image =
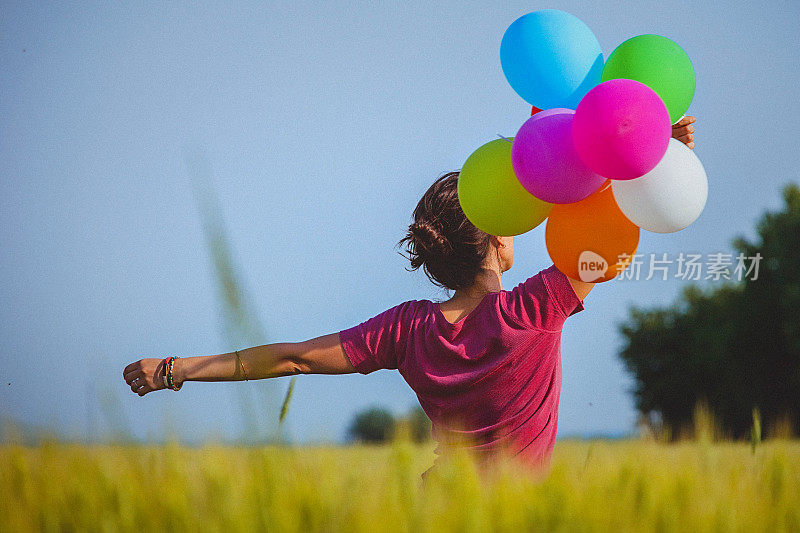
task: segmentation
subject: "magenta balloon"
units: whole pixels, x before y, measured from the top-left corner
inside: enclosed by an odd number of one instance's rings
[[[587,197],[604,183],[607,179],[588,168],[579,157],[574,147],[572,128],[575,111],[562,108],[554,108],[538,112],[525,122],[514,137],[511,151],[512,165],[517,178],[526,190],[536,197],[546,202],[560,204],[577,202]]]
[[[625,180],[637,178],[652,170],[665,155],[671,134],[671,125],[667,108],[657,93],[643,83],[628,79],[612,79],[596,86],[586,94],[579,104],[575,112],[572,132],[576,150],[585,164],[595,172],[610,179]]]

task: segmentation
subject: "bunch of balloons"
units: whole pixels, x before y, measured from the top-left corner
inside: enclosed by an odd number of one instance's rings
[[[545,236],[548,252],[555,265],[568,276],[586,281],[607,281],[622,271],[638,246],[640,228],[664,234],[681,230],[697,219],[706,204],[708,184],[704,168],[692,150],[671,136],[672,125],[683,117],[694,96],[695,76],[690,58],[674,41],[658,35],[641,35],[624,41],[604,61],[601,47],[591,30],[577,17],[559,10],[547,9],[526,14],[513,22],[503,36],[500,48],[501,67],[511,87],[534,108],[513,138],[494,139],[477,149],[462,166],[458,188],[459,200],[468,219],[481,230],[494,235],[509,236],[527,232],[547,219]],[[582,267],[589,258],[606,265],[602,273],[587,275]]]

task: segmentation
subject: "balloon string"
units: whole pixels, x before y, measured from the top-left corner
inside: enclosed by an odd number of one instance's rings
[[[503,136],[498,133],[497,136],[502,139],[509,143],[513,144],[513,141]]]

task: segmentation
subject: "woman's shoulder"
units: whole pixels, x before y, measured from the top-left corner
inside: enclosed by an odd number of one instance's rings
[[[422,299],[411,299],[399,303],[385,311],[384,313],[393,316],[396,320],[404,322],[413,322],[421,316],[430,315],[433,304],[430,300]]]
[[[502,291],[501,298],[505,306],[511,314],[523,322],[526,326],[551,331],[559,331],[567,317],[583,309],[582,302],[576,295],[567,277],[552,264],[524,280],[511,289]]]

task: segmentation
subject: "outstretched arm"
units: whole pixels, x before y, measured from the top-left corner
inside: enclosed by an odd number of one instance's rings
[[[694,137],[695,128],[692,124],[696,121],[696,117],[687,115],[672,126],[672,137],[684,143],[689,149],[695,148]],[[576,294],[581,301],[586,297],[596,284],[568,278]]]
[[[239,350],[240,365],[234,352],[209,356],[183,357],[176,359],[173,370],[175,383],[179,384],[185,381],[240,381],[246,378],[252,380],[300,374],[343,374],[356,372],[346,355],[342,346],[337,332],[296,343],[274,343]],[[151,391],[165,388],[162,376],[163,368],[162,359],[149,358],[137,361],[126,366],[123,372],[124,379],[130,385],[132,390],[142,396]]]

